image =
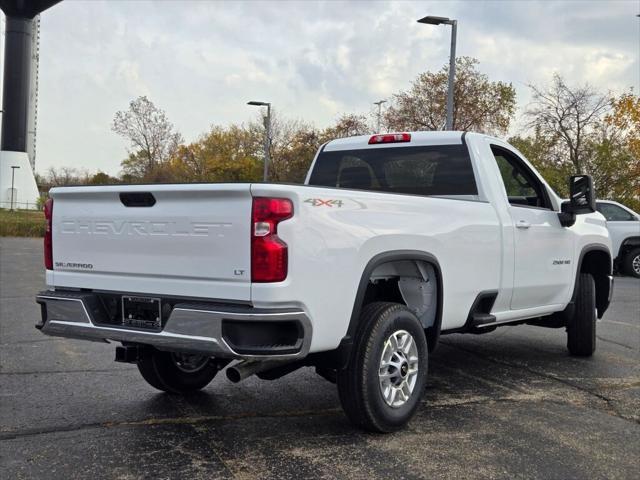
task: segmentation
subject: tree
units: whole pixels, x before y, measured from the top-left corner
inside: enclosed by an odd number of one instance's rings
[[[631,154],[619,132],[607,125],[603,125],[597,137],[588,141],[586,158],[585,162],[587,171],[593,176],[595,188],[599,198],[616,200],[636,210],[640,207],[640,177],[638,173],[638,160]]]
[[[562,151],[558,147],[558,142],[556,137],[550,137],[543,134],[537,128],[531,136],[515,136],[508,139],[508,142],[516,148],[535,166],[538,171],[549,184],[561,197],[568,197],[568,179],[573,170],[571,165],[563,155]]]
[[[122,162],[123,172],[131,177],[143,178],[150,177],[158,177],[156,170],[169,160],[182,142],[182,138],[180,134],[174,131],[174,127],[169,121],[164,111],[155,106],[146,96],[142,96],[130,102],[128,110],[116,112],[112,125],[112,130],[129,141],[129,157]]]
[[[349,137],[351,136],[364,135],[373,133],[373,128],[369,125],[365,116],[356,114],[342,114],[333,126],[329,127],[323,131],[322,136],[324,138],[328,141],[332,139]]]
[[[322,133],[308,125],[300,125],[297,130],[293,131],[290,140],[285,147],[279,148],[274,157],[277,175],[277,181],[291,183],[302,183],[318,149],[323,142]]]
[[[333,125],[323,130],[319,130],[310,124],[302,121],[289,119],[272,114],[272,135],[271,150],[270,181],[290,183],[302,183],[317,151],[322,144],[332,139],[371,133],[372,129],[368,124],[365,116],[354,114],[341,114]],[[264,132],[262,125],[255,123],[249,127],[257,138],[263,138]]]
[[[626,144],[630,154],[633,158],[632,172],[638,177],[640,177],[640,96],[634,95],[631,90],[612,100],[612,111],[606,116],[605,120],[606,124],[616,128]]]
[[[262,166],[256,151],[260,146],[252,132],[240,126],[232,125],[226,128],[217,126],[212,127],[210,131],[191,144],[180,146],[169,163],[166,174],[174,181],[187,182],[252,182],[261,180]]]
[[[309,164],[308,154],[301,154],[302,140],[312,141],[313,145],[318,142],[312,139],[317,135],[313,126],[301,120],[287,118],[272,109],[271,116],[271,131],[269,177],[269,181],[275,182],[296,183],[300,181],[300,167]],[[262,165],[264,161],[263,145],[265,132],[262,122],[251,122],[248,127],[249,132],[256,142],[256,151]]]
[[[88,179],[88,184],[93,185],[103,185],[114,184],[119,183],[119,179],[111,176],[106,173],[99,170],[93,175]]]
[[[587,171],[592,173],[598,194],[603,198],[612,199],[622,203],[637,211],[640,210],[640,98],[630,91],[610,100],[612,108],[600,123],[595,138],[588,142]]]
[[[573,171],[577,174],[587,173],[586,168],[586,153],[590,138],[596,133],[604,115],[610,107],[610,100],[608,96],[597,92],[587,84],[580,87],[569,87],[559,74],[554,74],[551,85],[544,87],[530,85],[533,95],[532,101],[525,112],[525,117],[528,121],[527,126],[537,130],[544,136],[558,140],[559,144],[565,152],[568,159],[573,165]]]
[[[145,156],[141,151],[136,152],[129,152],[127,159],[126,159],[121,162],[122,172],[122,176],[128,178],[130,182],[134,183],[141,180],[150,175],[155,168],[154,166],[150,165]]]
[[[499,81],[491,82],[487,75],[481,73],[477,70],[478,60],[468,57],[457,57],[456,62],[456,74],[454,86],[453,130],[470,130],[494,134],[502,134],[507,131],[515,111],[515,89],[511,84]],[[446,122],[446,101],[448,85],[448,64],[437,72],[426,72],[419,75],[408,90],[394,94],[390,105],[383,116],[387,129],[393,131],[420,130],[442,130]]]
[[[543,93],[545,99],[570,99],[555,104],[552,108],[548,102],[542,114],[533,116],[529,113],[529,125],[533,127],[533,134],[514,137],[508,140],[529,159],[554,189],[563,197],[568,197],[568,176],[580,173],[587,173],[593,176],[596,191],[599,198],[616,200],[636,210],[640,207],[640,158],[636,149],[640,133],[640,100],[630,92],[617,97],[611,98],[588,87],[570,88],[561,79],[555,75],[552,86]],[[556,118],[555,129],[553,123],[550,118]]]
[[[51,186],[79,185],[83,185],[87,184],[90,177],[90,174],[85,170],[81,170],[71,167],[58,167],[60,168],[50,167],[47,171],[45,183]]]

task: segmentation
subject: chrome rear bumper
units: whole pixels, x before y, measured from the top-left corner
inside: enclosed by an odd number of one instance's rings
[[[174,305],[161,331],[150,331],[104,323],[98,295],[93,293],[62,291],[43,291],[35,297],[42,309],[42,322],[35,326],[47,335],[103,342],[114,341],[150,345],[162,350],[197,354],[223,358],[246,359],[297,359],[308,355],[312,334],[311,322],[303,311],[294,309],[257,309],[246,306],[224,306],[201,303],[178,303]],[[233,345],[223,333],[223,322],[234,325],[234,331],[242,331],[244,322],[251,322],[246,324],[247,328],[258,325],[276,326],[286,322],[289,326],[293,322],[298,325],[299,337],[295,345],[276,345],[255,353]]]

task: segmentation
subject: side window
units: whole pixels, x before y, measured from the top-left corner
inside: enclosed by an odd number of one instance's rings
[[[613,204],[603,203],[597,203],[596,209],[605,217],[607,221],[634,221],[635,219],[631,214],[622,208],[618,206]]]
[[[509,203],[514,206],[518,206],[544,208],[551,208],[544,186],[536,177],[534,173],[515,155],[505,149],[492,145],[491,149],[501,174],[507,195]]]

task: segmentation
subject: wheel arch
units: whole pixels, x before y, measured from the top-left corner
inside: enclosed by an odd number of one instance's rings
[[[632,236],[624,239],[620,246],[619,251],[617,255],[618,260],[622,260],[625,254],[630,250],[634,248],[640,247],[640,236]]]
[[[581,273],[588,273],[593,276],[596,288],[596,306],[598,318],[602,318],[610,303],[613,288],[612,265],[611,253],[607,247],[603,245],[595,244],[583,247],[580,254],[577,267],[573,293],[570,306],[574,307],[578,289],[579,277]]]
[[[358,330],[360,315],[365,302],[365,298],[371,277],[375,270],[383,265],[390,263],[406,261],[423,262],[431,266],[435,272],[436,282],[436,308],[433,326],[426,329],[427,338],[430,351],[436,346],[441,330],[443,302],[443,282],[440,264],[434,254],[426,252],[410,250],[397,250],[380,253],[369,260],[362,273],[356,294],[347,332],[341,343],[351,344]]]

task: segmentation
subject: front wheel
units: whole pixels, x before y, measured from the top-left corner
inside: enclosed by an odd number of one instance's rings
[[[361,317],[361,327],[355,341],[351,359],[347,367],[337,372],[337,382],[339,395],[342,406],[349,420],[356,425],[367,430],[379,432],[391,432],[400,429],[411,419],[419,405],[425,386],[427,376],[428,348],[423,326],[414,314],[404,305],[386,302],[375,302],[364,307]]]
[[[137,362],[138,369],[145,380],[156,389],[170,393],[185,394],[194,392],[203,388],[211,382],[218,372],[218,366],[210,357],[154,350],[147,353],[144,358]]]
[[[640,278],[640,248],[632,250],[625,254],[623,261],[623,269],[624,273],[637,278]]]
[[[590,356],[594,353],[596,346],[596,304],[595,283],[591,274],[581,273],[579,279],[575,308],[572,316],[567,323],[567,346],[570,353],[575,356]]]

